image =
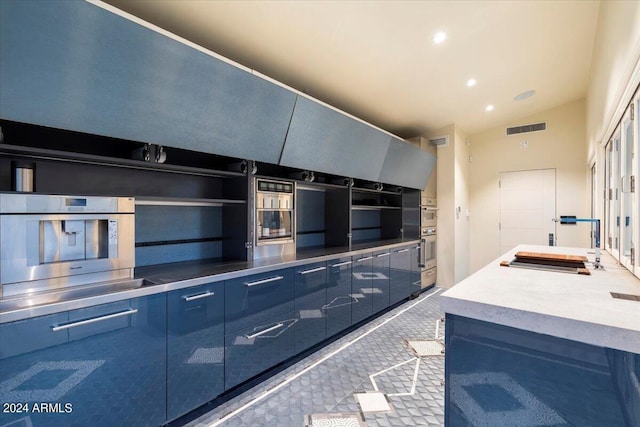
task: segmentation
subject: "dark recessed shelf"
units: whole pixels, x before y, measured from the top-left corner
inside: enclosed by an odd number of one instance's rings
[[[246,176],[246,174],[239,172],[217,170],[161,163],[153,163],[136,160],[117,158],[88,154],[21,146],[4,144],[0,144],[0,154],[16,155],[34,159],[62,161],[103,166],[107,166],[163,172],[224,178],[225,177],[237,177]]]
[[[149,197],[135,197],[135,205],[146,206],[191,206],[208,207],[206,206],[214,207],[226,205],[233,205],[246,204],[246,200],[220,199],[210,199],[188,198]]]
[[[400,210],[403,208],[396,206],[385,206],[363,205],[352,205],[351,209],[354,210]]]
[[[383,190],[378,190],[362,188],[358,188],[352,187],[352,191],[355,192],[364,193],[383,194],[390,195],[401,196],[402,193],[400,191],[396,192],[389,191]]]

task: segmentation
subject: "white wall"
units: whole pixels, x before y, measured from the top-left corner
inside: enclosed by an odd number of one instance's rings
[[[449,145],[437,147],[437,200],[438,206],[437,237],[437,263],[438,267],[436,283],[440,287],[450,287],[467,277],[469,270],[469,226],[465,213],[469,207],[468,198],[468,173],[469,169],[467,139],[466,134],[458,127],[451,125],[430,134],[430,138],[449,136]],[[458,206],[461,210],[459,216],[456,212]]]
[[[613,130],[611,126],[618,121],[627,102],[638,83],[638,63],[640,59],[640,1],[602,1],[600,5],[598,24],[595,37],[587,99],[587,126],[588,150],[590,159],[596,153],[596,149],[602,142],[607,140]]]
[[[586,164],[587,160],[585,145],[585,100],[579,100],[542,112],[485,132],[469,136],[471,160],[469,170],[469,200],[471,209],[470,226],[470,274],[500,256],[500,237],[498,225],[500,220],[498,180],[500,172],[556,168],[556,215],[590,216],[590,197]],[[589,225],[557,226],[557,242],[559,246],[571,246],[584,247],[589,246]],[[510,136],[506,136],[506,127],[545,121],[548,130]],[[520,143],[525,139],[528,143],[528,148],[522,148]]]
[[[590,78],[586,102],[587,120],[586,126],[589,163],[586,167],[590,167],[595,160],[598,187],[594,190],[597,217],[604,218],[604,203],[603,199],[604,179],[604,147],[629,102],[634,91],[640,82],[640,1],[602,1],[600,7],[597,30],[595,36]]]

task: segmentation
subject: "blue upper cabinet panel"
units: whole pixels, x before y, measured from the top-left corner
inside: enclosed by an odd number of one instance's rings
[[[341,113],[302,96],[298,97],[280,162],[281,165],[373,181],[377,182],[390,141],[389,135]]]
[[[422,190],[426,185],[436,163],[436,157],[431,154],[421,150],[397,138],[393,138],[390,143],[378,181],[385,183],[403,186]]]
[[[296,98],[294,93],[202,52],[87,2],[50,0],[45,2],[15,1],[0,2],[0,118],[35,124],[273,163],[278,162]]]

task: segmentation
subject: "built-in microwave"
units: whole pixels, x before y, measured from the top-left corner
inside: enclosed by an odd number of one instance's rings
[[[421,227],[435,227],[437,222],[437,208],[425,206],[421,206],[421,221],[420,223]]]

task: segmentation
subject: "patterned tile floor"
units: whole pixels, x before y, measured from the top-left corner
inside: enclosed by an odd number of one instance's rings
[[[442,315],[439,308],[439,288],[424,292],[418,299],[408,301],[330,344],[251,389],[187,424],[188,427],[303,427],[311,414],[362,414],[367,427],[406,426],[444,426],[444,356],[423,357],[417,362],[415,354],[407,345],[406,340],[433,340],[437,321]],[[375,392],[375,387],[386,396],[392,408],[390,412],[362,412],[354,393]],[[375,384],[369,379],[375,373]],[[415,390],[411,393],[415,381]]]

